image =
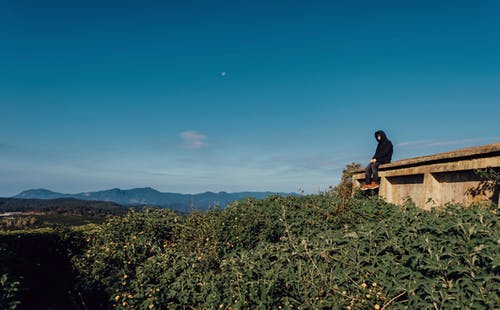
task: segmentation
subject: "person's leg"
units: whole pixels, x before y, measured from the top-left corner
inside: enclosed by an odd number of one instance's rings
[[[374,162],[376,163],[371,164],[372,167],[373,181],[374,182],[378,184],[380,183],[379,177],[378,174],[378,168],[380,164],[378,162]]]
[[[372,181],[372,172],[373,174],[372,168],[372,164],[370,163],[366,166],[365,171],[365,184],[369,185]]]

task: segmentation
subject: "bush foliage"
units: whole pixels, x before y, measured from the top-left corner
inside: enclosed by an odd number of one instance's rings
[[[19,288],[19,282],[13,280],[9,278],[8,274],[0,274],[0,309],[16,309],[20,303],[17,299],[17,295]]]
[[[363,167],[361,163],[352,162],[343,169],[341,179],[338,185],[334,187],[330,187],[330,192],[335,195],[341,198],[347,199],[352,196],[353,188],[353,175],[363,169]]]
[[[80,276],[79,289],[86,292],[104,291],[107,306],[120,309],[216,309],[294,309],[327,308],[360,309],[403,309],[500,308],[500,269],[498,216],[495,208],[450,206],[430,211],[423,211],[411,205],[400,207],[375,199],[346,199],[333,195],[322,194],[299,197],[274,196],[262,201],[248,200],[236,202],[224,209],[193,213],[185,216],[166,210],[149,210],[145,212],[131,212],[83,232],[84,250],[74,255],[73,263]]]

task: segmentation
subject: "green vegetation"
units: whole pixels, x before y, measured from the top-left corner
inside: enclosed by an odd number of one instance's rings
[[[16,296],[19,289],[19,282],[10,280],[8,274],[2,274],[0,277],[0,309],[15,309],[21,303],[16,300]]]
[[[487,182],[492,182],[494,186],[498,186],[500,183],[500,171],[491,167],[484,169],[479,169],[475,172]]]
[[[395,206],[376,199],[346,199],[336,195],[322,194],[299,197],[274,196],[264,200],[247,200],[236,202],[227,208],[182,215],[169,210],[148,209],[141,212],[132,211],[121,217],[114,217],[100,225],[90,225],[76,229],[60,228],[23,234],[12,232],[0,236],[0,247],[11,253],[1,263],[0,274],[9,274],[9,304],[16,300],[11,297],[21,290],[17,297],[24,308],[30,300],[43,297],[33,295],[29,266],[48,268],[48,262],[38,261],[32,265],[33,254],[27,251],[37,251],[39,257],[58,259],[59,274],[64,275],[52,294],[52,304],[46,299],[44,305],[56,308],[95,309],[104,308],[133,309],[269,309],[317,309],[401,309],[500,308],[500,237],[497,209],[493,207],[464,207],[452,205],[430,211],[423,211],[411,205]],[[25,255],[25,261],[15,261],[12,256]]]
[[[22,231],[5,231],[0,234],[0,262],[0,274],[7,274],[5,287],[1,289],[7,290],[9,294],[3,305],[0,301],[0,309],[5,309],[7,304],[12,309],[52,309],[78,309],[75,305],[81,304],[77,292],[73,289],[76,282],[75,274],[71,264],[70,258],[77,253],[77,249],[80,243],[79,229],[71,230],[61,227],[43,228]],[[70,253],[72,249],[76,250]]]
[[[53,213],[62,215],[66,215],[70,214],[75,215],[83,215],[95,217],[101,217],[111,215],[120,215],[126,213],[131,207],[122,206],[112,202],[100,201],[91,201],[79,200],[71,198],[45,199],[27,199],[5,198],[0,198],[0,213],[9,212],[38,212]]]
[[[18,215],[0,218],[0,230],[11,230],[9,231],[20,230],[33,229],[47,227],[51,227],[60,225],[65,226],[79,226],[89,224],[100,224],[106,221],[106,217],[99,217],[80,215],[64,215],[52,213],[45,214],[43,213],[39,213],[34,215]]]
[[[115,218],[106,224],[86,233],[87,248],[74,262],[81,274],[83,289],[103,289],[107,294],[109,304],[119,308],[252,308],[343,308],[364,309],[403,308],[418,309],[463,308],[497,308],[500,304],[498,287],[500,270],[498,217],[495,209],[452,207],[426,212],[411,206],[399,207],[376,200],[365,199],[344,201],[326,194],[302,197],[274,197],[260,201],[248,200],[235,203],[227,209],[193,214],[184,218],[172,212],[152,210],[148,213],[129,213],[125,218]]]
[[[350,164],[346,165],[342,172],[341,182],[336,186],[330,188],[331,194],[335,195],[341,198],[347,199],[351,197],[352,193],[353,183],[352,176],[358,171],[363,168],[362,164],[353,162]]]
[[[28,199],[0,198],[0,230],[7,231],[34,229],[59,225],[68,226],[79,226],[89,224],[99,224],[104,222],[109,218],[113,216],[122,215],[128,212],[132,207],[121,206],[112,202],[90,201],[85,201],[68,198],[54,199],[42,200],[44,199]]]
[[[0,230],[1,230],[24,229],[33,227],[37,223],[37,219],[33,216],[10,216],[8,217],[1,217],[0,220]]]

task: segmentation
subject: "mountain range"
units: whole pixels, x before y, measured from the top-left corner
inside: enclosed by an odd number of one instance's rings
[[[189,212],[194,209],[204,211],[213,206],[225,207],[231,202],[247,198],[263,199],[271,195],[277,194],[285,196],[298,195],[294,193],[254,192],[238,192],[232,193],[222,192],[216,193],[212,192],[208,192],[196,194],[186,194],[161,192],[149,187],[124,190],[118,188],[100,191],[79,193],[75,194],[66,194],[55,192],[45,189],[32,189],[24,191],[12,198],[23,199],[45,199],[72,198],[81,200],[114,202],[121,205],[129,205],[136,206],[145,205],[169,208],[182,212]]]

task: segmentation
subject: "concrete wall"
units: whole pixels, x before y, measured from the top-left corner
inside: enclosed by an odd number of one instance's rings
[[[410,197],[417,206],[426,209],[447,203],[461,203],[466,205],[476,202],[489,201],[499,205],[499,186],[493,187],[475,173],[476,169],[482,169],[490,167],[500,173],[500,143],[463,149],[450,152],[402,160],[379,166],[380,184],[379,195],[389,202],[397,204],[402,203]],[[354,188],[358,187],[364,182],[365,174],[360,169],[353,177]]]

